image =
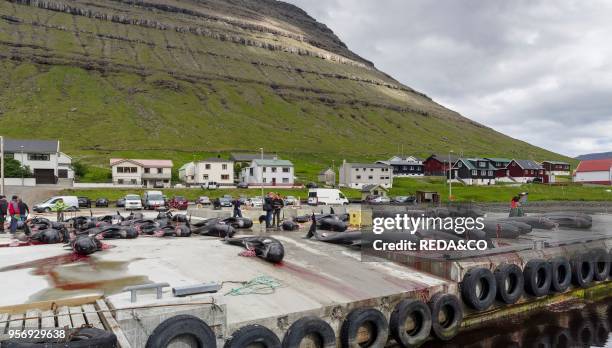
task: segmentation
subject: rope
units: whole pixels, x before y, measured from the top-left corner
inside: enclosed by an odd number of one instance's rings
[[[258,294],[270,294],[274,293],[276,289],[282,286],[281,282],[274,278],[266,276],[259,276],[249,281],[244,283],[244,285],[240,287],[232,289],[223,295],[237,296],[241,295]]]

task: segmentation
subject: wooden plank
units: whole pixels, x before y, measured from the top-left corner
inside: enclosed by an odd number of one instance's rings
[[[25,322],[25,328],[30,329],[36,329],[40,328],[39,321],[40,312],[37,310],[32,309],[27,311],[25,317],[26,317]]]
[[[55,320],[55,316],[53,311],[49,310],[41,312],[41,328],[53,328],[57,326]]]
[[[9,317],[9,314],[7,313],[0,313],[0,335],[4,334],[8,325],[8,323],[7,321]]]
[[[23,327],[23,322],[24,314],[13,314],[10,316],[9,329],[22,329]]]
[[[92,304],[87,304],[82,306],[82,308],[85,314],[85,318],[86,318],[88,324],[95,328],[105,330],[105,328],[100,319],[100,317],[98,313],[93,313],[97,311],[96,310],[95,306]]]
[[[7,306],[0,306],[0,313],[17,314],[25,313],[28,309],[37,309],[42,311],[47,310],[51,310],[56,307],[61,306],[78,306],[89,303],[93,303],[98,299],[102,298],[102,295],[87,295],[73,298],[57,300],[52,300],[35,302],[23,304]]]
[[[70,316],[72,321],[72,324],[74,328],[78,328],[83,327],[86,323],[85,318],[82,312],[82,310],[80,306],[76,307],[69,307]]]
[[[72,325],[68,307],[64,306],[60,307],[57,313],[57,317],[58,327],[62,328],[67,327],[72,328]]]
[[[107,329],[107,330],[111,331],[116,335],[118,344],[120,348],[131,348],[131,346],[125,335],[120,327],[111,314],[108,307],[104,301],[105,300],[97,300],[96,305],[97,309],[101,311],[100,314],[100,318]]]

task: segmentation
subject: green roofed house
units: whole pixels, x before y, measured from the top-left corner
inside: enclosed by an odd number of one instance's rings
[[[292,162],[287,160],[278,159],[253,159],[250,165],[242,169],[241,176],[241,182],[247,183],[252,186],[280,186],[291,187],[294,183],[294,166]]]
[[[451,181],[463,183],[467,185],[490,185],[496,183],[496,169],[488,159],[480,158],[459,158],[453,165],[451,175]]]
[[[511,181],[508,177],[507,167],[513,159],[504,158],[486,157],[488,158],[483,158],[487,160],[488,160],[493,167],[495,167],[495,172],[496,180],[499,181]]]

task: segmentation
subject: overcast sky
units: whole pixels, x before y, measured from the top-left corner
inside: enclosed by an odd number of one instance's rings
[[[572,156],[592,152],[612,151],[612,0],[590,1],[448,0],[286,0],[301,7],[317,20],[326,24],[356,53],[373,62],[381,70],[388,73],[401,82],[428,95],[438,102],[468,117],[509,135],[556,152]]]

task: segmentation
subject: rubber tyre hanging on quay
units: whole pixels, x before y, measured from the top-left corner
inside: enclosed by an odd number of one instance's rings
[[[418,347],[428,339],[431,330],[432,322],[430,309],[427,305],[420,301],[412,299],[404,299],[397,305],[391,315],[389,324],[391,335],[396,342],[403,348]],[[409,330],[407,327],[408,322],[413,324]]]
[[[263,348],[281,348],[281,342],[274,332],[263,326],[256,324],[252,324],[242,327],[234,332],[229,340],[225,343],[224,348],[242,348],[247,347],[250,345],[257,345]]]
[[[463,318],[463,311],[460,303],[457,297],[451,294],[437,293],[430,299],[429,306],[431,312],[432,322],[432,331],[437,338],[443,341],[447,341],[456,336],[459,331]]]
[[[592,259],[593,256],[589,253],[584,253],[577,256],[573,259],[571,263],[572,269],[572,280],[574,284],[581,287],[586,288],[592,283],[594,274],[594,265]]]
[[[501,264],[496,269],[494,273],[497,287],[497,298],[502,302],[509,304],[514,304],[522,297],[524,289],[524,278],[523,273],[520,267],[514,264]]]
[[[86,348],[90,347],[103,348],[113,348],[117,346],[117,339],[115,334],[100,329],[92,328],[81,328],[66,334],[72,334],[70,341],[61,343],[57,342],[53,342],[49,339],[34,340],[34,342],[26,343],[23,339],[13,340],[5,340],[0,343],[1,348],[14,348]],[[60,342],[65,340],[61,339]]]
[[[525,291],[531,295],[538,297],[549,295],[551,282],[551,270],[550,265],[546,261],[539,259],[533,259],[528,262],[523,271],[525,287]]]
[[[549,262],[551,270],[551,290],[555,292],[561,293],[566,291],[570,287],[571,283],[572,275],[571,266],[569,262],[565,257],[560,256],[552,259]]]
[[[595,281],[604,281],[608,278],[610,271],[611,264],[610,263],[609,254],[605,250],[601,249],[596,249],[591,252],[592,256],[593,263],[594,269],[593,277]]]
[[[216,347],[216,339],[214,333],[206,323],[197,317],[189,315],[178,315],[167,319],[157,326],[153,331],[149,337],[146,344],[146,348],[165,348],[175,339],[179,337],[192,340],[199,347]]]
[[[318,317],[312,316],[308,316],[300,319],[293,323],[287,331],[282,342],[282,348],[289,348],[300,347],[300,345],[305,338],[310,338],[317,342],[317,347],[324,348],[336,348],[336,339],[334,331],[328,323]]]
[[[460,285],[461,289],[461,294],[464,301],[470,307],[480,311],[484,310],[490,307],[495,299],[497,288],[495,278],[491,271],[485,268],[473,268],[466,272]]]
[[[340,339],[342,348],[357,348],[361,347],[378,348],[384,348],[388,339],[389,329],[388,322],[384,316],[380,311],[370,308],[359,308],[352,311],[345,319],[341,328]],[[359,328],[367,324],[369,324],[372,330],[370,339],[367,343],[367,345],[363,345],[357,342]]]

